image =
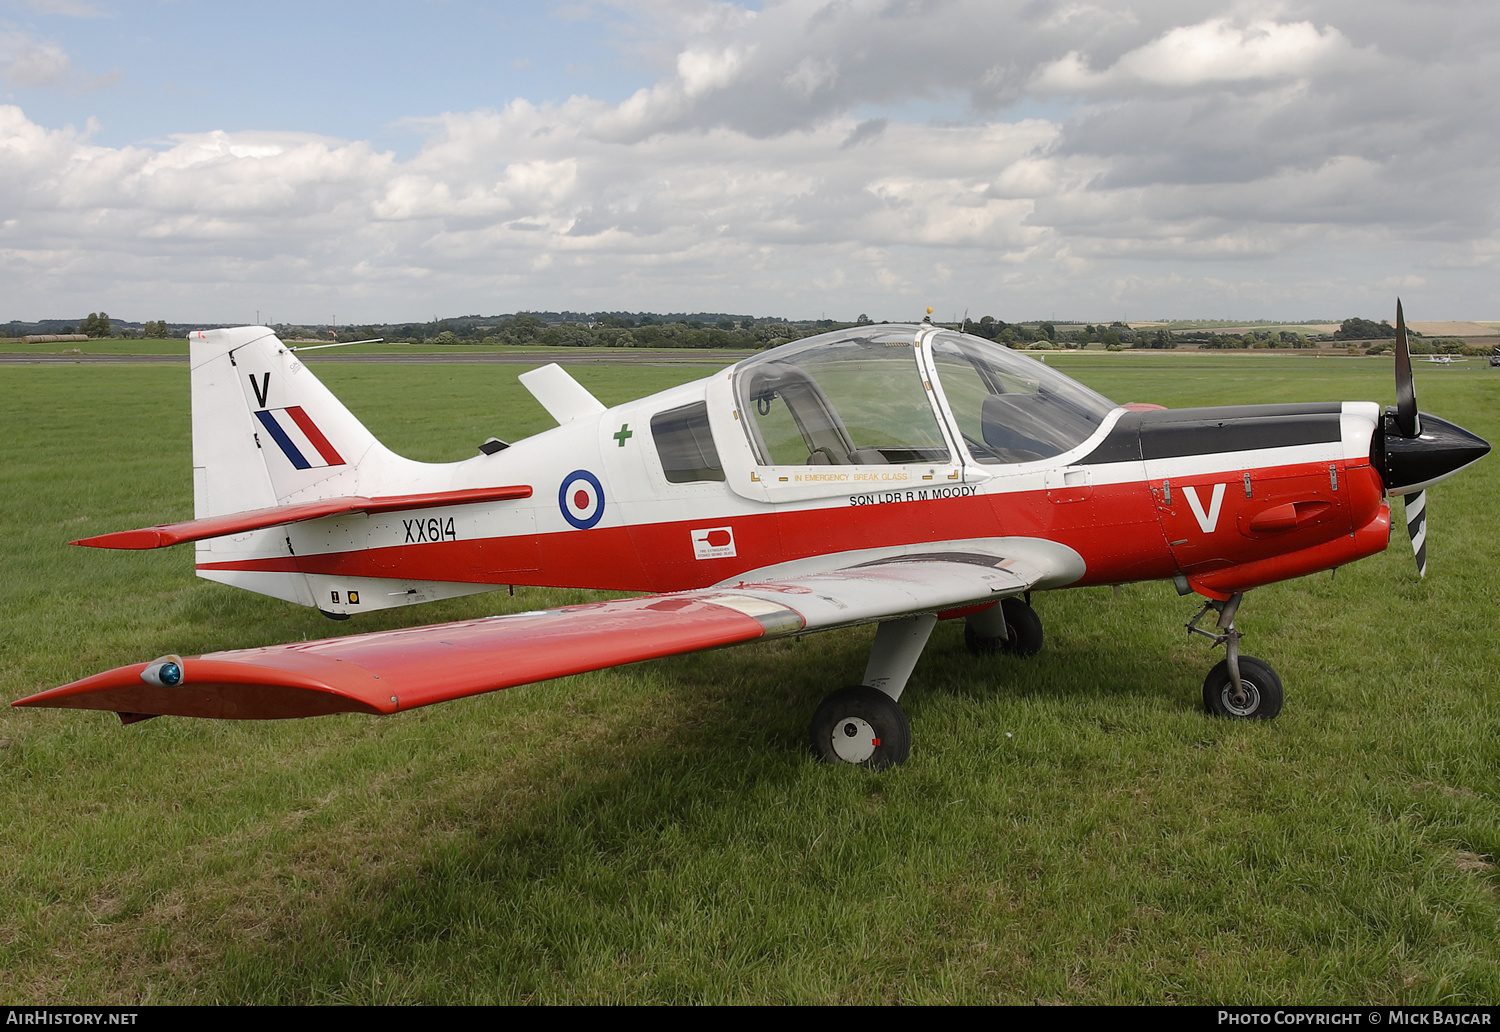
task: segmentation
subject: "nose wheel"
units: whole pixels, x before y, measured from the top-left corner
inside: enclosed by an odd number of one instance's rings
[[[1234,627],[1234,619],[1244,595],[1237,593],[1224,602],[1208,600],[1187,626],[1188,633],[1208,637],[1217,645],[1225,645],[1226,658],[1213,667],[1204,682],[1203,698],[1206,709],[1212,715],[1231,718],[1268,720],[1278,716],[1283,704],[1283,688],[1279,677],[1271,666],[1258,658],[1239,654],[1239,643],[1243,634]],[[1218,612],[1216,632],[1202,629],[1196,626],[1210,610]]]
[[[1269,665],[1253,656],[1239,656],[1239,684],[1235,683],[1229,672],[1227,659],[1216,665],[1207,676],[1203,688],[1204,703],[1208,712],[1216,716],[1244,719],[1270,720],[1277,716],[1283,705],[1283,690],[1279,677]]]

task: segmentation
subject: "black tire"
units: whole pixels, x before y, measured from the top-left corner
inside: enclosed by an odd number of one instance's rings
[[[862,684],[843,688],[827,696],[815,711],[810,727],[810,743],[814,755],[824,762],[832,764],[855,764],[874,770],[880,770],[906,762],[910,751],[910,729],[906,716],[897,702],[878,690]]]
[[[1213,667],[1204,682],[1203,695],[1205,707],[1210,714],[1226,718],[1270,720],[1278,715],[1283,705],[1283,687],[1278,675],[1268,664],[1254,657],[1241,655],[1238,660],[1243,691],[1237,698],[1226,658]]]
[[[975,632],[971,625],[965,625],[965,645],[972,654],[982,656],[1000,653],[1025,658],[1037,654],[1041,649],[1044,637],[1041,620],[1032,607],[1020,598],[1006,598],[1000,604],[1009,635],[1006,639],[984,637]]]

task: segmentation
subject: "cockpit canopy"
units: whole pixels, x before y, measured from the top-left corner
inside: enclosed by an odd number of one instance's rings
[[[949,448],[927,397],[914,355],[915,335],[909,327],[881,328],[873,332],[828,334],[787,345],[740,365],[736,380],[741,410],[750,413],[751,442],[761,463],[768,465],[853,465],[949,461]]]
[[[941,394],[972,461],[985,464],[1017,463],[1051,458],[1087,440],[1115,404],[1051,368],[983,338],[917,325],[887,325],[834,332],[792,343],[738,365],[733,386],[758,461],[765,465],[863,465],[955,462],[932,384]]]

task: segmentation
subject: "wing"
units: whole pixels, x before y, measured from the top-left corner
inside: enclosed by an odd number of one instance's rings
[[[147,662],[125,666],[17,701],[12,705],[109,710],[128,720],[158,715],[246,719],[301,717],[341,712],[390,713],[536,681],[687,652],[910,615],[984,605],[1037,586],[1067,583],[1082,573],[1081,562],[1070,549],[1033,539],[996,539],[872,558],[868,552],[822,557],[805,569],[773,568],[773,577],[697,590],[270,647],[212,653],[181,660],[181,682],[169,687],[158,683]]]

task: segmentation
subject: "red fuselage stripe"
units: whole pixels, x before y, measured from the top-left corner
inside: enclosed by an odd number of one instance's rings
[[[732,528],[736,556],[696,559],[690,535],[705,519],[576,530],[523,537],[452,540],[345,551],[200,564],[202,570],[235,570],[493,584],[523,584],[663,592],[705,587],[753,569],[821,554],[926,542],[997,537],[1039,537],[1068,546],[1084,557],[1088,572],[1078,584],[1102,584],[1169,577],[1178,572],[1203,572],[1263,560],[1271,550],[1279,554],[1308,548],[1365,526],[1378,512],[1382,494],[1378,476],[1369,466],[1341,467],[1342,489],[1332,491],[1326,462],[1253,471],[1254,497],[1246,498],[1237,473],[1206,474],[1175,480],[1169,502],[1155,483],[1139,482],[1095,487],[1082,496],[1071,490],[979,494],[963,497],[774,511],[711,521]],[[1256,515],[1270,507],[1308,501],[1327,502],[1325,519],[1277,532],[1273,539],[1248,531]],[[1186,500],[1185,487],[1202,486],[1205,499],[1214,484],[1229,484],[1211,530]]]

